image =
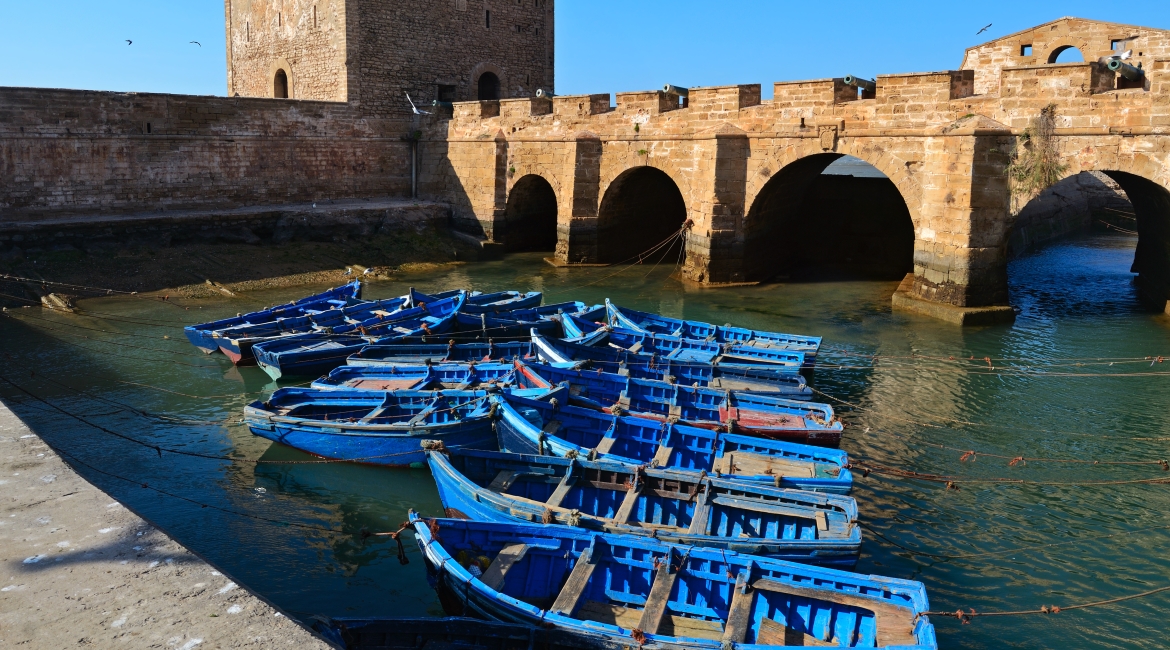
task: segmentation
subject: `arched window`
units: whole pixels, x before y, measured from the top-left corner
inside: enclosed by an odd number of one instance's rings
[[[1064,63],[1083,62],[1084,58],[1082,53],[1078,48],[1071,46],[1063,46],[1053,50],[1049,57],[1048,63],[1052,64],[1057,63]]]
[[[273,86],[274,98],[289,98],[289,87],[287,73],[282,69],[278,69],[275,74]]]
[[[479,77],[478,84],[478,99],[482,101],[500,100],[500,81],[497,75],[491,72],[485,72]]]

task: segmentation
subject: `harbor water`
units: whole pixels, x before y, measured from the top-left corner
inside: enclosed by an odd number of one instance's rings
[[[684,318],[825,337],[824,348],[808,381],[848,424],[841,447],[872,473],[854,472],[865,541],[857,571],[923,581],[935,611],[1015,611],[1109,600],[1170,585],[1170,485],[1161,461],[1170,458],[1170,360],[1170,317],[1142,310],[1132,284],[1133,237],[1094,235],[1068,240],[1011,263],[1011,302],[1020,310],[1015,324],[964,329],[889,309],[896,282],[826,281],[715,289],[687,287],[672,278],[670,265],[558,270],[535,254],[522,254],[369,285],[367,298],[464,287],[482,290],[543,290],[546,302],[611,299],[620,305]],[[253,436],[241,425],[242,407],[278,387],[258,368],[234,368],[223,355],[203,356],[184,339],[182,327],[297,298],[322,287],[303,287],[213,300],[162,301],[130,296],[82,300],[83,315],[11,308],[2,320],[0,398],[91,481],[256,592],[296,616],[392,617],[442,615],[409,534],[403,566],[394,540],[361,534],[398,529],[411,507],[426,515],[442,514],[428,471],[327,464]],[[934,619],[943,648],[1151,648],[1164,647],[1164,612],[1170,605],[1170,591],[1140,599],[1056,614]],[[133,444],[115,433],[165,448],[237,458],[240,462],[176,455]]]

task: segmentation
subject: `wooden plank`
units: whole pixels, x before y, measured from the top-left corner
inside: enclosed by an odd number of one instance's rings
[[[616,438],[610,437],[604,437],[598,444],[595,449],[598,454],[601,455],[608,454],[616,442]]]
[[[487,489],[500,493],[505,492],[515,481],[521,473],[516,471],[501,470],[489,485]]]
[[[562,479],[550,497],[545,503],[549,508],[559,508],[562,502],[576,482],[576,478],[572,473],[570,468],[568,472]]]
[[[741,643],[745,641],[747,632],[751,624],[752,605],[754,600],[754,592],[746,583],[746,574],[741,572],[737,578],[722,639],[722,642]]]
[[[525,557],[530,547],[526,544],[518,544],[506,545],[489,566],[480,579],[487,586],[498,591],[503,587],[507,572],[516,564]]]
[[[630,489],[627,492],[618,510],[613,519],[615,523],[624,524],[628,522],[639,497],[639,492],[635,489]]]
[[[784,458],[744,452],[736,452],[735,460],[741,475],[770,475],[797,478],[815,478],[815,465],[810,462],[801,461]]]
[[[575,618],[614,625],[626,629],[633,629],[638,627],[643,610],[594,601],[586,601],[576,612]],[[659,633],[668,636],[679,636],[719,641],[724,631],[718,622],[673,615],[668,615],[660,626]]]
[[[817,511],[815,514],[816,525],[819,532],[825,532],[829,530],[829,526],[826,513],[823,511]]]
[[[663,467],[667,467],[674,449],[662,443],[657,450],[652,460],[652,466]]]
[[[591,551],[587,548],[577,561],[568,579],[558,595],[550,611],[571,616],[579,601],[589,580],[597,565],[592,562]]]
[[[854,607],[872,612],[875,617],[878,646],[916,645],[917,640],[913,633],[915,616],[913,611],[910,607],[868,598],[859,595],[788,584],[763,578],[752,583],[752,587],[758,590],[783,594]]]
[[[639,622],[638,628],[648,634],[656,634],[666,613],[667,603],[679,573],[670,571],[670,556],[668,555],[658,569]]]
[[[698,497],[690,526],[688,528],[688,533],[694,535],[706,535],[709,527],[710,509],[709,499],[707,493],[703,493]]]

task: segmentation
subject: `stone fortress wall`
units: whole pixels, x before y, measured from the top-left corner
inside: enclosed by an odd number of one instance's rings
[[[904,202],[913,236],[913,275],[905,285],[908,298],[961,308],[1007,305],[1006,264],[1015,217],[1003,171],[1018,137],[1046,105],[1056,104],[1058,143],[1069,175],[1100,171],[1129,196],[1141,234],[1135,267],[1155,292],[1170,296],[1170,31],[1065,18],[970,49],[960,70],[878,76],[875,91],[862,94],[839,78],[774,83],[774,99],[764,101],[759,84],[691,88],[687,102],[659,91],[535,98],[536,89],[553,89],[553,0],[442,0],[410,6],[361,0],[225,0],[229,98],[0,88],[0,223],[240,206],[411,195],[412,151],[417,139],[419,196],[449,204],[455,227],[504,244],[526,223],[508,215],[514,195],[555,212],[556,259],[565,264],[611,261],[640,237],[689,222],[684,277],[707,285],[766,279],[786,249],[825,244],[784,235],[802,223],[801,206],[825,167],[844,154],[862,159],[886,175]],[[1132,49],[1146,76],[1133,88],[1095,60],[1121,46]],[[1048,64],[1046,58],[1067,45],[1082,49],[1084,63]],[[499,99],[479,99],[485,80],[495,80]],[[432,115],[412,115],[405,92]],[[290,99],[275,99],[282,72]],[[453,105],[428,106],[438,98],[456,100]]]

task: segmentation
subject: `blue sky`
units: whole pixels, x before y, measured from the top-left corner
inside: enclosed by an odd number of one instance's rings
[[[1066,15],[1170,29],[1170,2],[1143,1],[1127,3],[986,0],[982,2],[835,2],[825,5],[755,0],[559,0],[557,11],[557,92],[564,94],[653,89],[667,82],[687,86],[761,82],[767,96],[773,81],[934,70],[958,68],[965,47]],[[223,95],[226,87],[223,0],[56,0],[52,2],[0,0],[7,30],[0,44],[0,85]],[[448,0],[379,0],[383,2],[439,2]],[[994,26],[980,37],[975,33],[989,22]]]

